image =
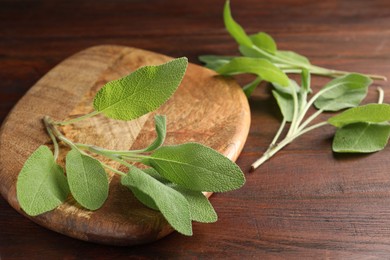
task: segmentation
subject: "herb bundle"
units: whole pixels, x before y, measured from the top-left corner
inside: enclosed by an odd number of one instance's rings
[[[198,143],[188,143],[170,146],[163,146],[166,133],[166,116],[155,115],[155,125],[157,137],[149,146],[140,150],[111,150],[89,144],[76,143],[70,140],[60,131],[59,126],[70,124],[101,114],[109,118],[120,120],[132,120],[157,109],[170,98],[182,81],[188,63],[186,58],[179,58],[158,66],[145,66],[122,78],[105,84],[96,95],[93,102],[94,112],[66,121],[58,122],[45,115],[43,119],[46,129],[53,143],[54,153],[46,146],[42,145],[27,159],[17,179],[17,198],[22,209],[30,216],[35,216],[52,210],[64,202],[70,194],[83,207],[89,210],[98,210],[107,199],[109,191],[109,183],[106,170],[120,176],[122,185],[126,186],[140,202],[152,209],[160,211],[172,227],[184,235],[192,235],[192,221],[209,223],[217,221],[217,216],[212,206],[201,191],[224,192],[240,188],[246,182],[243,173],[235,163],[213,149]],[[59,141],[72,149],[66,154],[65,175],[63,168],[57,164],[60,149]],[[125,167],[125,172],[112,167],[99,160],[102,156],[116,162]],[[135,163],[141,163],[149,167],[144,169],[136,167]]]
[[[378,104],[374,104],[358,107],[367,94],[367,90],[373,79],[386,80],[382,75],[364,75],[319,67],[311,64],[308,58],[292,51],[278,50],[274,39],[266,33],[262,32],[250,35],[232,18],[228,0],[225,4],[223,15],[226,29],[239,45],[239,50],[242,56],[224,56],[206,55],[198,57],[209,68],[214,70],[223,75],[230,76],[240,74],[253,74],[257,77],[251,82],[242,88],[248,98],[262,81],[272,82],[273,88],[272,93],[278,104],[283,117],[281,125],[269,147],[262,157],[251,165],[254,170],[281,149],[303,134],[325,125],[331,124],[338,128],[336,132],[332,147],[334,152],[345,152],[362,153],[378,151],[386,147],[390,134],[390,127],[388,123],[390,119],[389,105],[383,103],[383,90],[379,89],[380,96]],[[328,83],[317,93],[313,94],[310,85],[310,74],[337,78]],[[321,113],[327,111],[336,112],[350,107],[350,109],[325,121],[316,124],[310,125]],[[296,73],[301,74],[301,87],[294,81],[288,78],[287,73]],[[291,123],[285,138],[279,142],[280,136],[286,126],[287,122]],[[313,104],[318,110],[314,114],[307,116],[308,111]],[[310,94],[314,95],[308,100]]]

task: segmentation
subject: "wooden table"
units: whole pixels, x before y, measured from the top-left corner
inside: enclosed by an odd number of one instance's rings
[[[368,155],[334,155],[329,147],[334,129],[325,127],[300,138],[254,172],[247,174],[247,183],[242,189],[224,194],[215,194],[211,199],[219,215],[219,221],[214,224],[194,224],[194,237],[185,237],[176,233],[152,244],[134,247],[110,247],[75,240],[42,228],[20,215],[8,205],[4,199],[0,198],[0,259],[81,259],[86,258],[117,259],[131,256],[145,258],[248,258],[344,258],[359,259],[372,257],[387,258],[390,253],[390,146],[381,152]],[[13,106],[35,82],[54,66],[70,55],[93,45],[116,44],[146,49],[176,57],[187,56],[191,62],[199,64],[197,55],[208,54],[232,55],[237,53],[236,44],[225,31],[222,20],[223,0],[171,1],[146,1],[48,1],[0,0],[0,123]],[[386,0],[327,1],[291,0],[265,1],[241,0],[231,2],[233,16],[251,33],[264,30],[274,36],[280,49],[290,49],[308,56],[314,64],[338,69],[380,74],[390,77],[390,2]],[[278,127],[280,115],[266,85],[256,91],[250,102],[252,113],[252,124],[248,140],[237,162],[244,171],[248,172],[251,164],[266,148]],[[389,86],[388,82],[377,82],[373,85],[385,88],[385,101],[390,102]],[[313,81],[313,88],[317,89],[328,80],[316,77]],[[367,102],[375,102],[377,95],[375,87],[370,90]],[[238,80],[243,83],[248,79],[244,77]]]

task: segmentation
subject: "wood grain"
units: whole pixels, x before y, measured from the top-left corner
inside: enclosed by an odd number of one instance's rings
[[[163,114],[167,116],[167,135],[165,144],[170,145],[188,142],[199,142],[217,150],[231,159],[236,160],[243,147],[249,130],[250,118],[248,102],[238,85],[232,80],[222,78],[212,71],[193,64],[189,64],[185,77],[172,98],[156,111],[145,115],[136,120],[128,121],[111,120],[101,115],[70,125],[64,126],[62,130],[65,136],[77,143],[93,144],[115,150],[140,149],[146,147],[156,138],[153,114]],[[23,214],[16,197],[16,180],[25,159],[42,144],[48,144],[50,140],[42,124],[42,118],[47,115],[57,120],[73,118],[93,111],[92,101],[96,93],[106,82],[123,77],[141,66],[161,64],[173,59],[167,56],[133,48],[110,45],[103,45],[89,48],[74,55],[58,65],[35,84],[17,104],[4,122],[0,132],[0,192],[15,209]],[[130,245],[147,243],[162,238],[173,231],[161,214],[144,206],[136,200],[129,190],[118,183],[120,178],[111,173],[110,194],[102,209],[90,211],[83,208],[71,197],[63,204],[54,210],[29,219],[43,226],[58,232],[86,241],[115,245]],[[69,149],[64,146],[59,157],[60,164],[64,167],[66,153]],[[103,162],[118,169],[121,165],[103,158]]]
[[[339,156],[332,153],[330,148],[333,129],[329,126],[301,137],[252,174],[247,174],[247,184],[241,189],[230,193],[214,194],[211,198],[219,217],[218,222],[210,225],[194,224],[194,237],[185,237],[174,233],[155,243],[127,248],[103,246],[72,239],[40,227],[19,214],[0,198],[0,253],[2,259],[74,259],[171,258],[192,259],[203,258],[226,259],[387,259],[390,254],[390,206],[389,147],[378,153],[362,156]],[[138,1],[130,0],[93,1],[89,0],[69,1],[64,0],[48,1],[0,0],[0,122],[31,86],[54,66],[72,54],[91,46],[103,44],[118,44],[146,49],[176,57],[187,56],[191,62],[200,64],[196,56],[207,54],[234,55],[238,53],[236,44],[224,29],[222,17],[223,0],[199,0],[195,1],[161,0]],[[279,48],[292,50],[307,56],[314,64],[342,70],[381,74],[390,78],[390,4],[388,0],[332,0],[322,1],[300,0],[276,0],[270,1],[248,0],[231,0],[232,13],[236,20],[246,28],[248,33],[268,32],[276,39]],[[249,137],[237,162],[244,171],[248,170],[252,162],[265,151],[280,123],[280,114],[267,86],[263,84],[249,101],[251,110],[251,125]],[[385,102],[389,102],[389,82],[375,82],[369,92],[368,103],[377,100],[376,85],[385,88]],[[318,90],[328,79],[313,77],[312,89]],[[244,84],[250,78],[238,78],[240,84]]]

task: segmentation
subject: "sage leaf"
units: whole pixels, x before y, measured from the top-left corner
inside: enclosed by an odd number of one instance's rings
[[[107,199],[109,190],[109,184],[107,174],[99,161],[89,156],[81,154],[77,149],[73,149],[66,155],[66,171],[70,190],[75,200],[86,209],[93,210],[99,209]]]
[[[166,135],[166,116],[158,115],[156,115],[154,119],[155,119],[155,127],[157,135],[157,137],[153,142],[152,144],[151,144],[146,148],[142,151],[145,152],[152,151],[160,147],[164,142]]]
[[[310,72],[306,69],[303,69],[301,74],[301,78],[302,84],[301,93],[305,92],[306,93],[311,93],[312,91],[310,84],[311,86],[311,76]]]
[[[287,93],[280,92],[273,90],[272,89],[272,93],[277,102],[283,117],[286,121],[287,122],[291,122],[293,118],[294,108],[294,103],[292,95],[291,95]]]
[[[270,62],[264,59],[244,57],[239,57],[233,59],[228,63],[218,69],[217,72],[224,75],[234,75],[238,74],[249,73],[254,74],[269,82],[276,83],[283,86],[289,86],[289,80],[285,73],[278,68]]]
[[[277,50],[277,47],[275,42],[273,38],[268,34],[264,32],[259,32],[259,33],[251,35],[249,37],[254,45],[261,49],[266,51],[272,54],[275,54]]]
[[[383,122],[390,121],[390,104],[367,104],[359,107],[351,108],[339,114],[328,119],[328,123],[329,123],[337,127],[342,127],[342,126],[358,122],[375,123],[379,123]]]
[[[334,79],[324,86],[322,90],[317,93],[322,93],[316,100],[314,104],[317,108],[326,111],[336,111],[347,108],[354,107],[358,106],[361,102],[367,95],[368,87],[372,82],[371,78],[358,74],[350,74]]]
[[[206,67],[213,70],[217,70],[224,65],[228,63],[234,58],[236,57],[232,56],[225,56],[207,55],[203,55],[198,57],[201,62],[205,63],[205,67]]]
[[[252,47],[249,47],[241,45],[240,47],[239,45],[239,50],[242,55],[242,56],[254,58],[260,58],[265,59],[271,61],[273,61],[273,56],[265,55],[264,53],[260,52]]]
[[[178,185],[172,185],[172,188],[176,190],[182,194],[187,200],[189,203],[191,216],[191,220],[203,223],[211,223],[216,222],[218,218],[216,213],[213,207],[210,202],[207,198],[202,192],[198,191],[193,191],[182,187]]]
[[[159,174],[170,181],[191,190],[200,191],[222,192],[240,188],[245,183],[245,178],[241,170],[237,165],[227,158],[213,149],[197,143],[188,143],[174,146],[163,146],[153,152],[150,157],[143,159],[143,163],[156,169]]]
[[[108,82],[96,95],[93,103],[95,110],[102,113],[106,116],[110,118],[122,120],[129,120],[134,119],[155,110],[168,100],[176,90],[181,82],[185,72],[188,62],[186,57],[179,58],[158,66],[145,66],[138,69],[129,75],[117,80]]]
[[[127,175],[122,177],[121,180],[122,185],[127,187],[135,193],[140,192],[145,193],[144,199],[147,196],[154,201],[155,205],[174,229],[183,234],[188,236],[192,235],[192,225],[189,204],[185,197],[177,191],[165,185],[137,168],[133,167]]]
[[[182,194],[186,198],[189,203],[190,211],[192,220],[199,222],[207,223],[211,223],[217,221],[217,215],[214,209],[209,201],[202,192],[198,191],[194,191],[187,189],[175,184],[170,182],[166,179],[161,176],[154,168],[148,168],[143,170],[143,171],[162,183],[176,190]],[[150,199],[144,197],[139,200],[143,200],[147,203],[151,203]],[[149,206],[149,207],[153,208],[153,205]],[[140,196],[145,196],[144,194]]]
[[[262,78],[261,77],[257,77],[257,78],[243,87],[243,90],[245,94],[248,98],[252,95],[253,92],[260,83],[262,80]]]
[[[373,124],[365,122],[360,122],[346,125],[342,127],[337,130],[334,138],[332,148],[334,152],[343,153],[367,153],[379,151],[383,149],[387,145],[390,134],[390,127],[389,123]]]
[[[231,15],[230,4],[229,0],[227,0],[225,3],[223,14],[224,23],[226,28],[230,34],[236,41],[239,45],[250,47],[253,45],[252,42],[249,37],[241,26],[235,21]]]
[[[277,51],[276,50],[274,61],[276,62],[280,61],[280,59],[287,61],[292,62],[297,65],[299,65],[304,68],[311,65],[309,59],[304,56],[292,51],[288,51],[281,50]]]
[[[18,202],[23,210],[30,216],[35,216],[49,211],[55,208],[65,201],[69,193],[69,189],[66,178],[61,167],[55,163],[54,157],[50,149],[46,146],[41,145],[36,151],[34,151],[26,161],[21,171],[18,176],[16,186]]]

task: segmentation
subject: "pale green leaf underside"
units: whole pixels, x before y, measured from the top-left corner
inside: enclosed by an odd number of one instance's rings
[[[138,69],[129,75],[120,79],[109,82],[96,94],[93,105],[96,111],[100,112],[110,118],[122,120],[129,120],[134,119],[157,109],[170,98],[180,84],[185,72],[188,62],[186,57],[179,58],[158,66],[145,66]]]
[[[218,69],[217,72],[223,75],[233,75],[247,73],[254,74],[269,82],[276,83],[283,86],[289,86],[289,80],[285,73],[278,68],[270,62],[264,59],[244,57],[239,57],[233,59],[228,63]]]
[[[288,51],[280,50],[278,52],[277,50],[275,56],[286,61],[292,62],[295,64],[300,65],[303,67],[305,67],[310,65],[310,61],[304,56],[292,51]],[[275,62],[278,60],[274,60]]]
[[[191,219],[194,221],[206,223],[211,223],[217,221],[217,215],[211,204],[208,199],[204,196],[202,192],[198,191],[193,191],[179,186],[170,182],[161,176],[154,168],[148,168],[143,170],[143,171],[162,183],[174,189],[179,192],[185,197],[189,204],[191,216]],[[147,195],[139,191],[132,189],[135,196],[144,204],[150,208],[158,210],[158,209],[153,200]]]
[[[205,67],[210,68],[208,69],[216,70],[228,63],[234,58],[236,57],[232,56],[226,56],[208,55],[203,55],[198,57],[201,62],[205,63]]]
[[[66,171],[70,190],[75,200],[84,207],[90,210],[95,210],[101,207],[107,198],[109,190],[109,184],[107,174],[99,161],[86,155],[81,154],[78,150],[73,149],[66,155]]]
[[[290,94],[278,92],[278,91],[273,90],[272,93],[277,102],[284,119],[288,122],[291,122],[293,117],[294,109],[294,103],[293,98]]]
[[[334,138],[332,147],[333,151],[341,153],[367,153],[379,151],[383,149],[387,145],[390,134],[390,125],[387,123],[377,124],[373,124],[361,122],[347,125],[338,129],[336,133]]]
[[[365,76],[358,74],[348,74],[348,75],[341,77],[335,79],[330,82],[324,86],[323,90],[327,90],[321,95],[317,98],[314,104],[318,109],[322,109],[325,111],[337,111],[345,108],[354,107],[358,106],[361,102],[367,95],[368,87],[371,84],[372,80]]]
[[[252,42],[249,37],[245,32],[243,28],[235,21],[231,15],[230,5],[229,0],[225,3],[223,15],[224,21],[224,23],[226,28],[230,34],[236,41],[239,45],[243,45],[249,47],[253,45]]]
[[[339,114],[328,119],[329,123],[337,127],[342,127],[342,126],[358,122],[377,123],[385,122],[390,120],[390,104],[367,104],[359,107],[351,108]]]
[[[188,201],[177,191],[165,185],[137,168],[133,167],[127,175],[121,178],[121,183],[134,192],[133,190],[144,193],[144,198],[148,198],[153,200],[155,204],[154,204],[160,211],[172,227],[179,232],[185,235],[192,235],[192,227],[190,211]],[[147,202],[150,207],[151,202]]]
[[[18,176],[16,187],[17,191],[17,199],[22,209],[30,216],[35,216],[44,213],[53,209],[65,201],[69,193],[69,189],[66,178],[61,167],[55,163],[54,157],[50,149],[46,146],[40,146],[27,160]]]
[[[262,78],[261,77],[257,77],[257,78],[243,87],[243,90],[246,96],[249,98],[253,92],[260,83],[262,80]]]
[[[230,160],[221,154],[210,148],[197,143],[187,143],[182,145],[172,146],[164,146],[153,152],[150,158],[143,160],[143,163],[152,167],[157,170],[160,175],[172,182],[192,190],[201,191],[222,192],[240,188],[245,183],[245,178],[240,168]]]
[[[209,201],[202,192],[198,191],[193,191],[174,184],[171,187],[181,193],[187,200],[189,203],[191,215],[191,220],[204,223],[211,223],[216,222],[218,218],[216,213],[213,207]]]

